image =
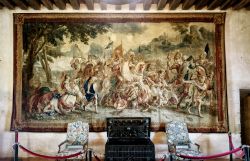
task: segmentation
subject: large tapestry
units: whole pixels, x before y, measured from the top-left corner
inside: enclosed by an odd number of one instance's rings
[[[167,14],[14,14],[14,37],[15,41],[14,64],[14,91],[12,129],[27,131],[64,131],[67,123],[79,120],[88,122],[92,131],[105,131],[106,117],[151,117],[151,127],[153,131],[163,130],[166,122],[173,120],[185,121],[188,125],[190,131],[197,132],[227,132],[227,114],[224,51],[224,13],[187,13],[179,14],[169,13]]]

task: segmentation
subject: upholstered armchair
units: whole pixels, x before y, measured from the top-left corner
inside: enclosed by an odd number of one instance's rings
[[[177,156],[180,155],[197,156],[201,156],[202,154],[199,148],[201,147],[197,144],[194,144],[190,141],[188,131],[187,126],[185,122],[176,121],[173,121],[166,123],[166,127],[165,125],[166,131],[168,148],[170,155],[170,160],[185,160]]]
[[[88,123],[85,123],[81,121],[77,121],[75,122],[69,123],[67,127],[67,133],[66,140],[62,142],[62,143],[58,145],[59,148],[58,152],[59,156],[63,156],[73,154],[78,152],[82,150],[83,154],[77,157],[71,159],[82,159],[84,158],[88,148],[88,143],[89,127]]]

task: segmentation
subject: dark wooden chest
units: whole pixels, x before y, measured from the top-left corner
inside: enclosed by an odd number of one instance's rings
[[[127,117],[125,118],[107,118],[107,134],[108,138],[107,142],[105,146],[105,161],[155,161],[155,149],[154,145],[150,139],[150,121],[151,121],[149,117],[145,117],[141,118],[140,117],[132,118]]]

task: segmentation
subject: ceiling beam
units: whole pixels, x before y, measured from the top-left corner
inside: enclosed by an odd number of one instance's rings
[[[233,7],[234,10],[239,10],[243,8],[250,3],[250,0],[241,0],[239,3],[234,6]]]
[[[224,10],[230,8],[228,7],[232,7],[230,5],[232,0],[226,0],[225,2],[221,4],[220,9]]]
[[[204,7],[208,4],[209,0],[198,0],[200,1],[195,4],[195,9],[198,10],[202,9]]]
[[[101,10],[107,10],[107,4],[101,0],[100,2],[100,6]]]
[[[61,10],[64,10],[66,8],[66,4],[64,0],[54,0],[55,5]]]
[[[9,9],[12,10],[16,7],[8,0],[0,0],[1,3]]]
[[[152,0],[144,0],[143,7],[144,10],[149,10],[151,6]]]
[[[248,10],[250,10],[250,4],[245,8]]]
[[[25,4],[26,3],[20,0],[13,0],[14,3],[19,7],[24,10],[27,10],[28,8],[29,7]]]
[[[122,6],[120,5],[115,5],[115,10],[121,10]]]
[[[190,9],[194,4],[196,10],[199,10],[206,6],[208,10],[213,10],[217,8],[219,6],[222,11],[231,7],[235,10],[239,10],[243,8],[250,10],[250,0],[0,0],[0,8],[6,7],[11,10],[15,9],[15,6],[19,7],[24,10],[28,10],[29,6],[36,10],[40,10],[41,8],[41,4],[42,4],[51,11],[53,8],[53,2],[59,9],[63,10],[66,9],[66,3],[70,3],[73,9],[79,10],[80,8],[80,1],[85,2],[86,5],[89,10],[93,10],[94,8],[94,2],[99,2],[102,10],[107,10],[107,4],[110,4],[115,5],[115,9],[117,10],[121,10],[123,4],[129,4],[129,10],[134,10],[136,9],[136,5],[138,2],[143,3],[143,9],[148,11],[151,7],[152,3],[156,3],[157,5],[157,9],[160,10],[164,9],[166,6],[168,2],[169,4],[169,9],[171,10],[175,10],[182,2],[182,9],[185,10]]]
[[[54,9],[53,8],[53,3],[49,0],[41,0],[41,1],[46,8],[50,10]]]
[[[73,9],[78,10],[80,9],[80,5],[79,0],[69,0],[70,3]]]
[[[211,2],[208,6],[208,10],[212,10],[218,7],[222,4],[224,0],[213,0],[212,3]]]
[[[231,6],[232,7],[238,4],[239,2],[239,0],[232,0],[230,4]]]
[[[231,0],[229,8],[231,7],[231,8],[238,4],[239,2],[239,0]]]
[[[136,8],[136,2],[133,2],[129,3],[129,10],[135,10]]]
[[[180,5],[181,1],[182,0],[171,0],[169,4],[169,8],[170,10],[174,10]]]
[[[26,0],[29,5],[34,9],[36,10],[40,10],[41,6],[40,2],[39,2],[36,0]]]
[[[86,5],[89,11],[90,10],[94,10],[94,1],[92,0],[85,0]]]
[[[168,0],[159,0],[157,6],[158,11],[159,10],[163,10],[164,9],[166,5]]]
[[[192,7],[192,6],[195,2],[197,0],[185,0],[182,5],[182,9],[185,10],[187,10]]]
[[[123,5],[135,2],[138,2],[140,0],[100,0],[108,4],[117,5]]]

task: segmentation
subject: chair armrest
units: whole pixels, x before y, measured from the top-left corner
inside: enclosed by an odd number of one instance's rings
[[[200,145],[198,143],[194,143],[190,142],[190,145],[192,145],[196,146],[197,150],[200,151]]]
[[[168,143],[168,149],[169,153],[174,153],[175,155],[176,151],[176,145],[172,143]]]
[[[67,140],[64,141],[58,145],[58,149],[59,147],[58,152],[59,154],[61,151],[61,146],[66,143],[67,143]]]

